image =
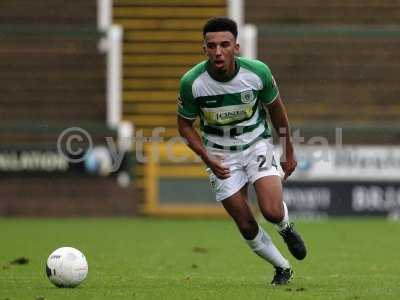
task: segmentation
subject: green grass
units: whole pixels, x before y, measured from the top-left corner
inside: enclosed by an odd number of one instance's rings
[[[309,256],[302,262],[295,261],[288,253],[285,246],[271,225],[263,224],[277,245],[290,260],[295,271],[295,279],[290,285],[274,288],[269,285],[273,270],[270,266],[250,251],[242,240],[233,224],[227,220],[104,219],[65,219],[59,220],[13,219],[0,219],[0,299],[47,299],[192,299],[313,299],[399,299],[400,291],[400,223],[393,223],[380,219],[334,220],[311,223],[297,223],[297,229],[303,234],[309,249]],[[44,267],[48,254],[56,248],[65,245],[69,245],[79,248],[85,253],[89,263],[89,276],[82,285],[74,289],[60,289],[52,286],[45,276]],[[30,258],[29,264],[9,266],[8,262],[22,256]],[[195,252],[196,247],[205,249]]]

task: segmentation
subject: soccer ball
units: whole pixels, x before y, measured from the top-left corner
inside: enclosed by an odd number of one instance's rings
[[[46,272],[47,276],[52,283],[58,287],[70,287],[70,288],[78,286],[86,278],[88,271],[88,266],[87,261],[83,253],[76,249],[71,247],[63,247],[57,249],[48,256],[46,267]]]

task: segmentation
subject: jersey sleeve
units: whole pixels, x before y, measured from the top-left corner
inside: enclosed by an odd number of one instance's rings
[[[262,103],[267,104],[267,105],[272,103],[276,99],[279,94],[279,91],[277,85],[273,76],[270,70],[267,65],[264,64],[263,73],[264,73],[262,77],[263,84],[263,88],[260,93],[259,97]]]
[[[181,79],[180,84],[180,88],[178,98],[178,106],[177,113],[181,116],[187,119],[196,119],[199,114],[199,107],[198,102],[196,102],[193,96],[191,82],[185,78],[185,76]]]

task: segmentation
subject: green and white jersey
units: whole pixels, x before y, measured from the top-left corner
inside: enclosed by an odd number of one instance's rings
[[[200,116],[200,127],[203,137],[203,142],[206,146],[218,149],[235,150],[245,149],[261,138],[267,138],[271,136],[266,120],[266,113],[261,104],[271,104],[277,97],[279,92],[270,70],[267,65],[260,61],[240,57],[236,57],[236,75],[228,81],[224,82],[217,81],[211,77],[208,71],[209,65],[208,61],[201,62],[188,71],[182,78],[180,84],[180,94],[178,100],[178,115],[188,119],[195,119]]]

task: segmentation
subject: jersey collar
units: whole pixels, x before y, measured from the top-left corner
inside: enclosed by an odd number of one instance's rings
[[[229,77],[224,80],[217,80],[212,74],[210,62],[208,59],[207,62],[206,68],[207,72],[211,78],[219,82],[228,82],[232,80],[238,73],[240,69],[240,64],[237,58],[235,56],[235,70],[234,74],[230,77]]]

